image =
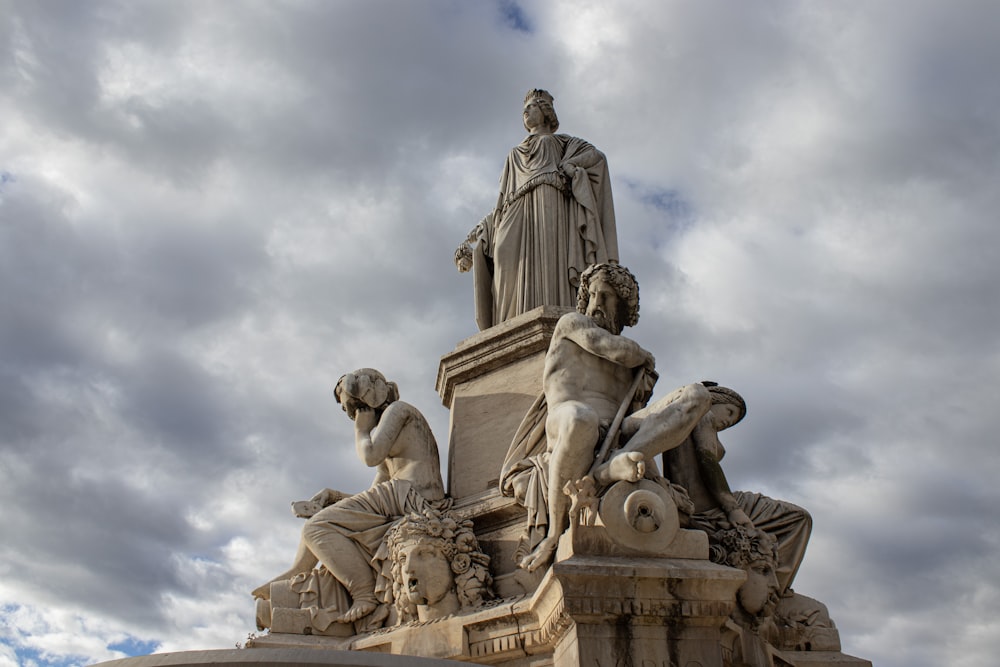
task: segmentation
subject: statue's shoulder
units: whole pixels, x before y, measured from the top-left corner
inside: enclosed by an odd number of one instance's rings
[[[575,311],[571,311],[561,316],[557,322],[554,333],[554,335],[564,332],[574,331],[586,328],[590,328],[594,326],[593,320],[588,316]]]
[[[580,137],[565,134],[552,135],[556,137],[566,146],[567,151],[579,151],[591,149],[597,149],[588,141]]]
[[[383,412],[383,419],[388,416],[390,417],[397,415],[400,417],[404,417],[410,415],[421,415],[420,411],[413,405],[401,400],[396,400],[387,406]]]

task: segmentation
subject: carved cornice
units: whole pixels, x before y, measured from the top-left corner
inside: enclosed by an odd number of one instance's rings
[[[455,386],[481,376],[547,349],[557,321],[564,314],[573,310],[569,308],[552,306],[542,306],[490,328],[460,342],[454,350],[441,358],[436,383],[436,388],[445,406],[450,408]]]

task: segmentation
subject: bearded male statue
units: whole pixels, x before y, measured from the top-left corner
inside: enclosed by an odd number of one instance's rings
[[[655,375],[655,361],[651,353],[621,333],[624,327],[637,324],[639,311],[638,285],[631,271],[615,263],[592,265],[581,276],[576,312],[565,314],[558,320],[545,358],[543,374],[543,395],[533,404],[514,437],[501,471],[500,491],[516,498],[529,509],[529,540],[533,550],[520,560],[520,567],[531,572],[551,561],[562,533],[568,528],[570,499],[562,489],[589,474],[600,488],[618,481],[636,482],[655,469],[654,457],[681,444],[712,404],[708,390],[703,384],[686,385],[647,407]],[[606,460],[594,458],[595,447],[603,441],[608,446],[613,439],[619,441]]]

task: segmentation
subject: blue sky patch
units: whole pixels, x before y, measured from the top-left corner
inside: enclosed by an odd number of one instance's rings
[[[56,656],[49,654],[45,654],[37,649],[15,645],[14,650],[18,663],[25,666],[30,665],[37,665],[41,667],[75,667],[87,663],[86,659],[81,660],[80,656]]]
[[[122,641],[108,644],[109,649],[126,653],[130,657],[149,655],[157,650],[159,643],[154,641],[145,641],[133,637],[129,637]]]
[[[528,33],[532,33],[532,28],[523,10],[518,4],[512,0],[501,0],[499,7],[504,23],[509,27],[517,31]]]
[[[632,194],[645,206],[650,207],[666,215],[671,229],[680,230],[689,228],[693,221],[693,206],[677,189],[654,187],[632,181],[625,180],[625,184]]]

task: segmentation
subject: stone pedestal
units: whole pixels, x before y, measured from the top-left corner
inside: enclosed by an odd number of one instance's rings
[[[669,559],[640,559],[577,556],[554,565],[552,579],[560,587],[565,615],[572,621],[565,636],[554,647],[552,664],[560,667],[630,665],[656,667],[722,667],[721,629],[733,608],[736,591],[744,581],[743,572],[704,561]]]
[[[533,595],[499,600],[475,612],[424,623],[412,623],[355,637],[352,641],[274,633],[253,641],[255,647],[303,648],[308,646],[350,648],[356,651],[413,655],[483,664],[562,667],[630,665],[723,667],[720,632],[734,605],[735,593],[746,577],[742,571],[701,560],[658,558],[597,557],[577,555],[557,563],[544,577]]]
[[[458,500],[496,486],[502,464],[516,430],[531,404],[541,392],[544,357],[556,323],[561,315],[571,309],[549,306],[543,306],[473,336],[459,343],[453,351],[443,356],[440,362],[436,387],[444,405],[450,412],[449,438],[448,483],[450,495]]]
[[[226,665],[237,667],[300,667],[314,665],[332,667],[447,667],[461,664],[455,662],[402,655],[378,655],[330,649],[316,650],[306,647],[266,648],[191,651],[167,653],[115,660],[99,663],[91,667],[215,667]]]
[[[869,662],[840,653],[839,635],[834,627],[797,631],[770,645],[731,620],[739,589],[748,576],[745,571],[711,563],[707,533],[681,528],[673,496],[650,480],[617,483],[597,497],[577,496],[577,516],[560,540],[553,567],[528,573],[515,565],[526,528],[526,510],[513,499],[501,495],[496,484],[514,433],[541,390],[545,355],[558,319],[570,309],[544,306],[464,340],[440,360],[436,387],[449,413],[448,488],[457,520],[472,520],[479,549],[488,556],[497,599],[463,609],[455,615],[356,634],[350,626],[333,627],[324,637],[309,633],[302,608],[272,614],[269,634],[248,642],[247,656],[269,649],[335,654],[346,649],[357,655],[389,654],[513,667],[565,667],[630,665],[638,667],[740,667],[751,661],[757,667],[817,667],[834,664],[855,667],[871,667]],[[626,499],[639,491],[655,529],[628,519]],[[334,600],[338,609],[347,606],[347,601]],[[388,661],[357,664],[401,664]]]

